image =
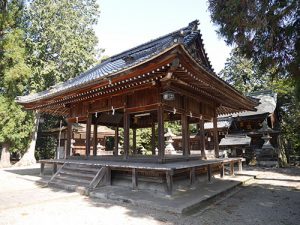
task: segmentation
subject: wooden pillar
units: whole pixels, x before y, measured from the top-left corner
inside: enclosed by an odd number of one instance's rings
[[[97,135],[98,131],[97,133],[98,128],[97,130],[98,127],[97,120],[94,125],[93,138],[93,156],[96,156],[97,154],[97,141],[98,143]]]
[[[87,157],[90,156],[90,149],[91,145],[90,141],[91,137],[91,126],[92,118],[92,114],[89,114],[87,121],[86,128],[86,155]]]
[[[193,168],[190,168],[190,185],[194,185],[196,178],[195,167],[191,167]]]
[[[136,168],[133,168],[132,171],[132,187],[134,190],[138,189],[138,181]]]
[[[44,172],[45,164],[46,163],[42,162],[40,164],[40,176],[44,176]]]
[[[200,118],[199,123],[199,131],[200,137],[199,141],[201,153],[202,160],[203,159],[207,158],[206,157],[205,150],[205,135],[204,124],[204,120]]]
[[[223,178],[224,176],[224,163],[222,162],[220,166],[220,178]]]
[[[67,143],[66,147],[65,158],[68,158],[70,155],[71,151],[71,147],[72,131],[72,123],[68,122],[67,123]]]
[[[111,185],[112,184],[111,175],[111,168],[110,167],[106,167],[106,185]]]
[[[114,153],[113,151],[114,156],[117,156],[118,154],[118,150],[119,136],[119,127],[116,127],[115,130],[115,136],[114,145],[115,149],[114,147]]]
[[[52,173],[53,175],[56,174],[57,170],[57,163],[53,163],[53,169]]]
[[[173,191],[173,179],[174,171],[172,170],[170,171],[166,171],[166,177],[167,193],[170,195],[172,195]]]
[[[184,112],[182,115],[181,113],[181,117],[182,133],[182,146],[183,154],[184,156],[188,156],[190,154],[189,145],[189,131],[188,118]]]
[[[207,169],[208,182],[211,182],[212,172],[211,164],[208,164]]]
[[[158,153],[159,161],[162,162],[164,161],[165,151],[164,134],[164,124],[163,111],[163,107],[161,106],[159,106],[158,111]]]
[[[124,114],[124,122],[123,120],[124,124],[124,157],[126,160],[129,154],[129,137],[130,121],[130,115],[129,113],[125,111]]]
[[[215,157],[218,158],[219,158],[219,145],[218,136],[217,121],[217,116],[216,116],[214,117],[213,118],[213,131],[214,141]]]
[[[230,175],[233,176],[234,174],[234,161],[230,161]]]
[[[154,118],[152,122],[151,126],[152,124],[151,131],[152,131],[151,134],[151,141],[152,155],[155,155],[155,135],[156,137],[155,132],[155,125]]]
[[[137,151],[136,153],[136,128],[133,128],[133,155],[136,155]]]

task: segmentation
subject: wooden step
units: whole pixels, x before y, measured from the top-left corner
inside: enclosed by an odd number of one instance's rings
[[[82,173],[75,170],[65,170],[65,167],[64,169],[60,171],[60,174],[67,176],[77,177],[88,178],[92,179],[94,178],[96,173],[91,174],[89,173]]]
[[[84,186],[88,186],[92,180],[92,179],[90,180],[80,179],[69,176],[64,176],[59,174],[59,175],[55,177],[55,180],[61,180],[74,183],[75,184],[82,184]]]
[[[101,167],[97,168],[83,167],[71,167],[67,166],[62,169],[66,170],[79,171],[88,172],[92,172],[96,174],[99,170]]]
[[[90,168],[95,169],[99,169],[103,166],[91,164],[86,164],[80,163],[82,164],[78,163],[79,164],[75,163],[65,163],[65,167],[72,168]]]

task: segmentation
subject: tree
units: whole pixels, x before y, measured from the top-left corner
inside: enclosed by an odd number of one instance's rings
[[[24,43],[24,30],[20,27],[24,6],[23,1],[19,0],[14,0],[8,1],[6,0],[1,2],[0,7],[0,77],[0,143],[2,144],[1,161],[0,166],[10,166],[10,152],[19,152],[25,149],[28,143],[28,138],[32,128],[32,114],[22,111],[21,107],[14,102],[14,98],[24,92],[31,71],[26,62],[27,53]]]
[[[263,72],[272,69],[272,77],[280,76],[291,77],[295,80],[295,93],[300,100],[300,73],[299,69],[300,61],[300,42],[299,35],[300,29],[299,10],[299,1],[295,0],[282,1],[278,0],[271,1],[267,0],[249,1],[241,1],[231,0],[225,1],[213,0],[209,0],[209,10],[211,14],[212,21],[218,26],[218,33],[225,38],[228,44],[236,44],[247,58],[252,59],[254,63],[258,65]]]
[[[270,77],[267,72],[263,73],[253,62],[253,61],[246,58],[242,56],[237,47],[231,51],[231,56],[226,61],[224,69],[220,71],[220,77],[227,82],[232,85],[240,91],[246,94],[252,92],[262,90],[266,88],[270,85]]]
[[[47,89],[51,86],[74,77],[85,71],[96,62],[99,52],[96,47],[98,42],[93,27],[97,22],[99,14],[99,8],[95,0],[55,0],[51,1],[47,0],[34,0],[29,6],[25,17],[26,39],[27,46],[30,52],[30,56],[29,61],[32,66],[33,70],[28,87],[28,92],[37,92]],[[36,114],[35,125],[35,130],[32,135],[30,146],[20,161],[19,165],[31,164],[35,160],[34,158],[38,127],[39,120],[38,119],[40,115]]]
[[[96,62],[99,52],[96,48],[98,41],[94,31],[93,26],[97,23],[99,14],[99,8],[95,0],[62,0],[58,1],[40,0],[34,0],[30,6],[27,13],[27,40],[32,56],[30,61],[34,68],[33,75],[30,80],[30,91],[41,91],[47,89],[51,86],[74,77],[85,71]]]
[[[238,48],[236,48],[231,52],[231,57],[227,59],[225,67],[219,74],[223,79],[245,94],[254,91],[259,91],[268,89],[277,93],[277,105],[280,117],[281,117],[281,131],[279,151],[279,162],[281,166],[286,165],[286,155],[288,155],[288,149],[290,144],[292,144],[296,152],[300,153],[300,129],[299,131],[300,123],[299,116],[300,109],[294,94],[295,84],[293,79],[278,75],[274,79],[270,74],[272,73],[272,69],[262,72],[259,66],[252,61],[242,56]]]

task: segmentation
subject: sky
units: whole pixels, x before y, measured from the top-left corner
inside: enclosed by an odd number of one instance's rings
[[[208,9],[206,0],[97,0],[100,6],[101,12],[98,25],[96,27],[96,34],[99,39],[99,47],[105,50],[102,56],[111,56],[174,31],[186,26],[191,22],[198,19],[200,23],[199,28],[203,36],[205,51],[206,51],[214,69],[218,73],[224,66],[224,64],[232,48],[226,45],[223,39],[218,36],[216,32],[217,28],[211,21],[210,15]]]

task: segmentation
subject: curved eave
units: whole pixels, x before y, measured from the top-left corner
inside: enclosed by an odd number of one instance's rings
[[[79,91],[87,88],[94,85],[95,83],[99,84],[103,81],[103,85],[108,84],[110,79],[114,78],[121,74],[125,73],[134,69],[159,57],[171,50],[176,48],[179,44],[178,43],[174,43],[169,47],[164,49],[158,53],[152,55],[146,59],[141,61],[138,61],[138,63],[134,63],[131,65],[118,71],[115,71],[111,73],[107,74],[96,79],[93,79],[79,85],[76,85],[58,92],[53,92],[43,96],[43,95],[39,96],[35,99],[31,100],[23,100],[22,102],[21,98],[25,96],[18,97],[20,96],[17,97],[16,102],[22,105],[26,108],[27,105],[37,104],[41,102],[41,101],[45,102],[50,100],[52,99],[74,91]],[[44,92],[39,92],[42,93]]]
[[[180,47],[185,54],[187,56],[188,56],[191,61],[197,67],[212,79],[213,84],[214,84],[218,87],[222,88],[226,91],[225,95],[229,96],[231,95],[235,97],[233,98],[232,96],[232,102],[243,107],[237,107],[223,106],[221,103],[218,107],[217,112],[220,116],[220,114],[225,114],[226,111],[228,113],[241,112],[246,110],[251,111],[256,111],[256,107],[259,103],[245,96],[240,92],[220,78],[208,68],[205,67],[195,60],[190,54],[188,50],[189,49],[186,49],[184,45],[180,45]],[[218,91],[217,89],[215,90]]]

